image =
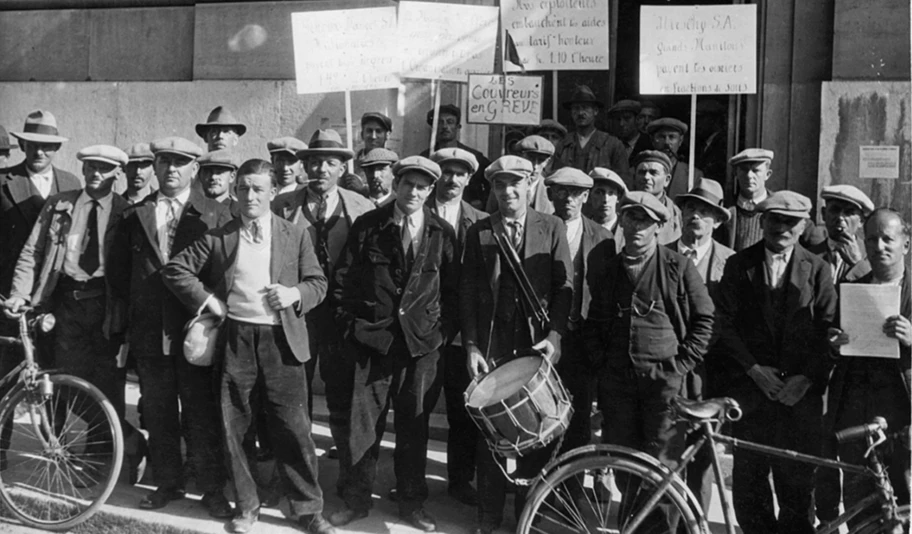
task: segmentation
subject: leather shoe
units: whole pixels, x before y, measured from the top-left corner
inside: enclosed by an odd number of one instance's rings
[[[463,504],[470,506],[476,506],[478,501],[476,490],[470,483],[466,482],[464,483],[450,484],[448,487],[448,495]]]
[[[410,513],[402,515],[401,513],[399,517],[415,528],[427,532],[434,532],[437,527],[436,521],[422,508],[418,508]]]
[[[231,518],[235,515],[228,501],[221,491],[206,492],[201,499],[201,503],[207,510],[210,516],[214,518],[223,519]]]
[[[319,514],[301,515],[297,520],[297,525],[309,534],[336,534],[336,530],[330,522],[325,519],[322,515],[318,513]]]
[[[172,501],[184,498],[186,492],[182,489],[176,488],[159,488],[145,496],[139,503],[140,508],[149,510],[162,508]]]
[[[235,516],[231,521],[229,525],[229,532],[238,533],[242,534],[250,531],[258,520],[258,512],[254,512],[249,514],[243,514]]]
[[[369,512],[365,510],[357,511],[346,507],[346,508],[335,512],[330,515],[328,521],[334,526],[344,526],[356,520],[366,518]]]

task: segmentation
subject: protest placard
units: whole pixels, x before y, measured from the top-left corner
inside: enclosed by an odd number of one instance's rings
[[[520,61],[527,70],[603,70],[609,68],[609,0],[501,0],[502,25],[505,35],[509,34],[515,44]],[[522,68],[506,61],[504,71],[517,71]]]
[[[468,75],[468,104],[467,123],[487,124],[537,125],[541,122],[542,76],[529,76],[487,74],[483,75]]]
[[[859,178],[894,179],[899,178],[900,170],[900,146],[859,146]]]
[[[746,5],[690,6],[642,6],[640,26],[640,94],[756,94],[757,66],[757,36],[756,5]]]
[[[397,74],[401,66],[396,42],[397,28],[397,15],[395,7],[380,7],[326,11],[316,11],[292,14],[292,24],[297,90],[298,94],[391,88],[397,88],[400,82]]]

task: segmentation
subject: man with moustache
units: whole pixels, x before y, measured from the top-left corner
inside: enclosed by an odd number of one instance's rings
[[[157,189],[153,189],[154,174],[153,163],[154,157],[148,143],[136,143],[127,149],[128,161],[125,167],[126,189],[122,195],[131,205],[136,204]]]
[[[395,201],[395,193],[392,185],[394,177],[393,176],[392,167],[399,159],[398,155],[393,151],[383,148],[374,148],[362,156],[360,164],[366,178],[369,191],[368,197],[378,208]]]
[[[589,195],[589,199],[584,207],[584,215],[591,219],[609,232],[615,241],[616,249],[619,253],[623,245],[623,235],[618,226],[619,219],[617,211],[618,203],[628,191],[626,185],[619,175],[608,169],[596,167],[589,174],[594,183]]]
[[[544,171],[550,166],[554,152],[554,145],[546,139],[537,135],[531,135],[520,140],[517,144],[517,149],[520,156],[530,161],[533,169],[530,179],[531,181],[529,193],[529,207],[540,213],[549,214],[554,214],[554,207],[547,191],[547,187],[544,183]],[[488,198],[486,209],[490,214],[498,210],[498,204],[492,192]]]
[[[815,228],[802,243],[809,251],[822,257],[831,265],[834,283],[852,283],[870,272],[870,264],[866,258],[863,240],[863,221],[874,209],[874,204],[862,191],[852,185],[833,185],[822,188],[821,196],[824,206],[821,210],[824,226]]]
[[[350,456],[341,461],[351,461],[349,481],[342,489],[345,508],[329,516],[336,527],[367,516],[372,504],[371,496],[388,409],[393,406],[396,441],[394,460],[399,516],[413,527],[426,532],[436,531],[436,522],[422,506],[429,495],[425,478],[430,414],[439,396],[442,383],[440,349],[455,337],[458,327],[456,311],[459,273],[458,247],[453,229],[425,205],[441,172],[438,165],[422,156],[410,156],[394,165],[396,201],[362,216],[353,227],[335,275],[333,291],[337,322],[346,333],[348,357],[355,363]]]
[[[609,109],[607,113],[609,117],[614,123],[618,138],[622,142],[628,158],[628,163],[632,166],[635,157],[640,151],[653,149],[653,145],[648,135],[641,134],[638,125],[638,116],[641,110],[641,104],[633,100],[621,100]]]
[[[483,209],[489,195],[489,185],[484,176],[484,169],[490,164],[490,160],[479,151],[459,141],[459,136],[461,129],[461,108],[451,104],[441,105],[438,111],[438,124],[435,151],[445,148],[458,148],[470,152],[478,162],[478,169],[464,190],[464,200],[479,209]],[[428,125],[433,125],[434,109],[427,112],[426,120]],[[430,157],[431,150],[423,150],[420,155],[424,157]]]
[[[277,180],[277,195],[294,192],[299,189],[306,180],[303,163],[296,155],[298,151],[308,148],[306,143],[294,137],[278,137],[267,142],[267,147]]]
[[[837,298],[829,265],[819,257],[809,252],[798,243],[811,209],[810,199],[790,191],[781,191],[771,195],[756,207],[761,215],[763,240],[729,258],[719,287],[717,320],[720,326],[719,353],[727,355],[731,373],[727,381],[727,394],[739,401],[744,416],[732,429],[734,437],[812,455],[820,455],[823,424],[823,398],[831,366],[827,330],[833,323]],[[733,502],[739,525],[746,534],[777,532],[815,532],[809,518],[814,486],[814,466],[789,460],[781,460],[737,448],[734,453],[733,482]],[[771,472],[780,511],[776,517],[769,479]]]
[[[199,179],[204,195],[208,198],[215,200],[228,208],[232,215],[237,215],[237,203],[231,196],[231,191],[234,185],[238,168],[238,164],[232,152],[228,150],[217,150],[203,154],[197,161],[199,165]]]
[[[223,106],[218,106],[210,112],[205,123],[200,123],[195,126],[196,133],[206,141],[208,152],[226,149],[234,149],[238,144],[240,137],[244,135],[247,129],[245,125],[239,122],[228,109]]]
[[[640,103],[641,107],[636,119],[637,125],[641,135],[644,135],[649,141],[649,135],[647,129],[649,123],[661,117],[661,109],[653,102],[645,100],[641,100]]]
[[[672,201],[680,194],[686,193],[688,189],[688,175],[689,171],[688,164],[678,154],[688,129],[686,124],[676,119],[667,117],[655,120],[646,127],[651,139],[651,143],[655,150],[662,152],[668,157],[672,164],[668,179],[665,187],[666,193]],[[703,176],[701,169],[695,168],[693,183],[696,184]]]
[[[157,509],[184,497],[188,467],[183,460],[181,441],[186,440],[188,462],[192,462],[197,490],[203,493],[202,504],[214,518],[232,517],[231,507],[223,493],[226,479],[221,444],[217,399],[213,386],[212,368],[191,365],[183,355],[184,326],[192,316],[162,282],[162,267],[207,231],[227,223],[232,218],[226,207],[191,187],[199,167],[197,160],[203,153],[199,147],[184,138],[168,137],[153,141],[150,146],[155,158],[153,165],[161,189],[127,210],[116,232],[105,274],[116,296],[130,303],[127,328],[127,338],[143,390],[142,404],[145,426],[149,433],[149,459],[158,487],[139,502],[140,509]]]
[[[772,173],[771,166],[774,156],[773,151],[760,148],[748,148],[733,156],[728,163],[734,168],[736,191],[736,198],[734,204],[728,207],[732,217],[717,230],[716,240],[738,252],[745,249],[762,240],[763,232],[760,222],[760,212],[755,208],[768,197],[770,192],[765,185]]]
[[[574,132],[568,134],[556,149],[555,168],[570,166],[587,173],[596,167],[607,167],[626,179],[629,175],[628,156],[623,144],[615,137],[605,132],[596,129],[595,119],[604,105],[587,86],[579,86],[569,100],[563,103],[564,109],[570,110],[575,128]]]
[[[666,153],[655,150],[648,150],[640,153],[635,160],[635,170],[633,191],[647,192],[655,197],[665,206],[668,216],[664,222],[659,228],[658,240],[660,245],[666,245],[680,238],[681,232],[681,213],[678,207],[666,193],[666,188],[673,165],[671,160]]]

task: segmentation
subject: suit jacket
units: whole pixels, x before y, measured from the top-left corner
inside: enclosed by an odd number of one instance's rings
[[[501,264],[502,260],[493,232],[504,233],[503,218],[499,212],[480,220],[471,227],[467,234],[460,284],[459,316],[464,344],[474,343],[486,357],[496,357],[505,352],[498,347],[489,347],[501,277],[512,276]],[[524,249],[521,255],[523,268],[542,306],[549,312],[550,329],[562,334],[566,332],[572,298],[572,261],[569,254],[565,227],[559,218],[528,210],[524,230]],[[531,338],[537,342],[549,333],[532,324]]]
[[[24,160],[18,164],[3,170],[0,176],[0,226],[2,230],[0,244],[0,294],[9,294],[14,271],[21,249],[25,244],[46,201],[39,196],[34,197]],[[72,174],[53,166],[52,171],[54,177],[49,197],[61,192],[81,189],[83,184]]]
[[[652,291],[651,295],[642,295],[643,299],[661,300],[674,329],[678,342],[677,362],[682,372],[687,372],[701,362],[710,344],[713,333],[713,303],[693,263],[682,255],[658,245],[655,250],[657,286],[645,289]],[[617,276],[612,275],[622,269],[621,264],[624,255],[617,255],[607,262],[604,273],[594,278],[592,301],[589,308],[588,316],[583,328],[583,337],[587,352],[597,367],[607,360],[607,338],[618,315]]]
[[[619,139],[603,131],[595,130],[585,148],[580,147],[577,134],[573,132],[569,133],[556,148],[554,158],[555,163],[554,170],[568,166],[573,166],[578,154],[585,154],[585,163],[580,170],[588,174],[594,167],[604,167],[614,171],[623,178],[630,188],[632,178],[626,150]]]
[[[544,184],[545,176],[539,179],[539,185],[531,193],[528,206],[536,211],[540,213],[551,215],[555,212],[553,204],[548,195],[548,187]],[[487,203],[485,209],[490,214],[499,210],[497,202],[492,190],[488,196]]]
[[[418,357],[430,353],[453,339],[458,329],[455,311],[458,299],[459,261],[455,231],[427,208],[423,207],[425,220],[423,236],[409,273],[399,271],[405,262],[405,252],[402,247],[400,227],[394,223],[394,203],[365,214],[355,222],[335,273],[332,294],[338,324],[346,331],[349,338],[381,354],[387,354],[398,332],[403,335],[411,356]]]
[[[709,252],[709,267],[705,284],[713,301],[717,302],[719,287],[724,271],[724,268],[728,260],[736,252],[731,249],[712,239]],[[669,248],[677,253],[680,239],[666,245]]]
[[[745,373],[755,364],[777,367],[784,376],[803,375],[813,381],[809,394],[821,395],[825,389],[831,366],[827,330],[833,323],[836,311],[837,297],[828,264],[796,243],[786,274],[788,278],[782,283],[787,293],[781,312],[785,314],[778,337],[775,316],[770,303],[766,274],[764,245],[762,241],[729,258],[720,284],[717,315],[720,326],[720,346],[731,357],[728,367],[735,392],[750,397],[748,391],[759,394],[759,390]]]
[[[50,197],[39,215],[36,223],[19,257],[12,283],[11,296],[20,297],[36,306],[52,305],[51,299],[63,270],[67,249],[66,242],[73,220],[73,209],[83,190],[70,190]],[[105,337],[123,333],[126,316],[126,301],[116,297],[110,286],[106,283],[106,304],[103,328]],[[129,203],[118,195],[112,193],[111,212],[107,223],[103,248],[104,264],[107,271],[116,230]]]
[[[123,220],[117,230],[106,267],[106,276],[117,296],[129,302],[127,333],[131,345],[130,352],[138,357],[153,357],[161,355],[166,339],[170,346],[171,354],[181,354],[183,338],[183,329],[191,315],[174,295],[164,285],[161,272],[166,263],[158,244],[155,212],[158,195],[151,195],[124,211]],[[228,209],[217,201],[207,198],[193,187],[178,224],[172,245],[171,255],[172,259],[208,231],[223,225],[231,219]]]
[[[871,268],[870,263],[866,256],[863,232],[858,232],[863,235],[856,236],[856,239],[859,244],[862,255],[862,259],[853,265],[845,268],[838,279],[833,281],[837,284],[842,283],[854,283],[871,272]],[[828,234],[825,227],[821,226],[810,232],[806,232],[805,235],[813,235],[812,239],[801,241],[802,245],[810,252],[820,257],[829,265],[829,247],[827,242]]]
[[[582,237],[580,247],[583,260],[583,280],[581,306],[581,319],[586,320],[592,296],[592,288],[597,282],[597,278],[606,274],[605,268],[608,262],[617,255],[617,251],[612,233],[608,230],[588,218],[582,216]]]
[[[271,221],[270,266],[270,283],[297,288],[302,298],[297,303],[280,311],[281,324],[292,353],[300,363],[310,360],[309,339],[303,315],[322,301],[327,291],[327,281],[319,265],[310,239],[304,230],[274,215]],[[212,293],[226,304],[234,282],[242,219],[237,217],[221,227],[207,232],[170,261],[162,270],[163,281],[184,305],[186,309],[195,312],[201,309]]]

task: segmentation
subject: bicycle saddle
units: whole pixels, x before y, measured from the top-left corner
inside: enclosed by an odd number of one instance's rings
[[[693,420],[703,420],[724,417],[729,420],[735,421],[741,418],[741,410],[739,404],[734,399],[728,398],[716,398],[704,400],[691,400],[681,397],[677,397],[674,402],[677,413]]]

